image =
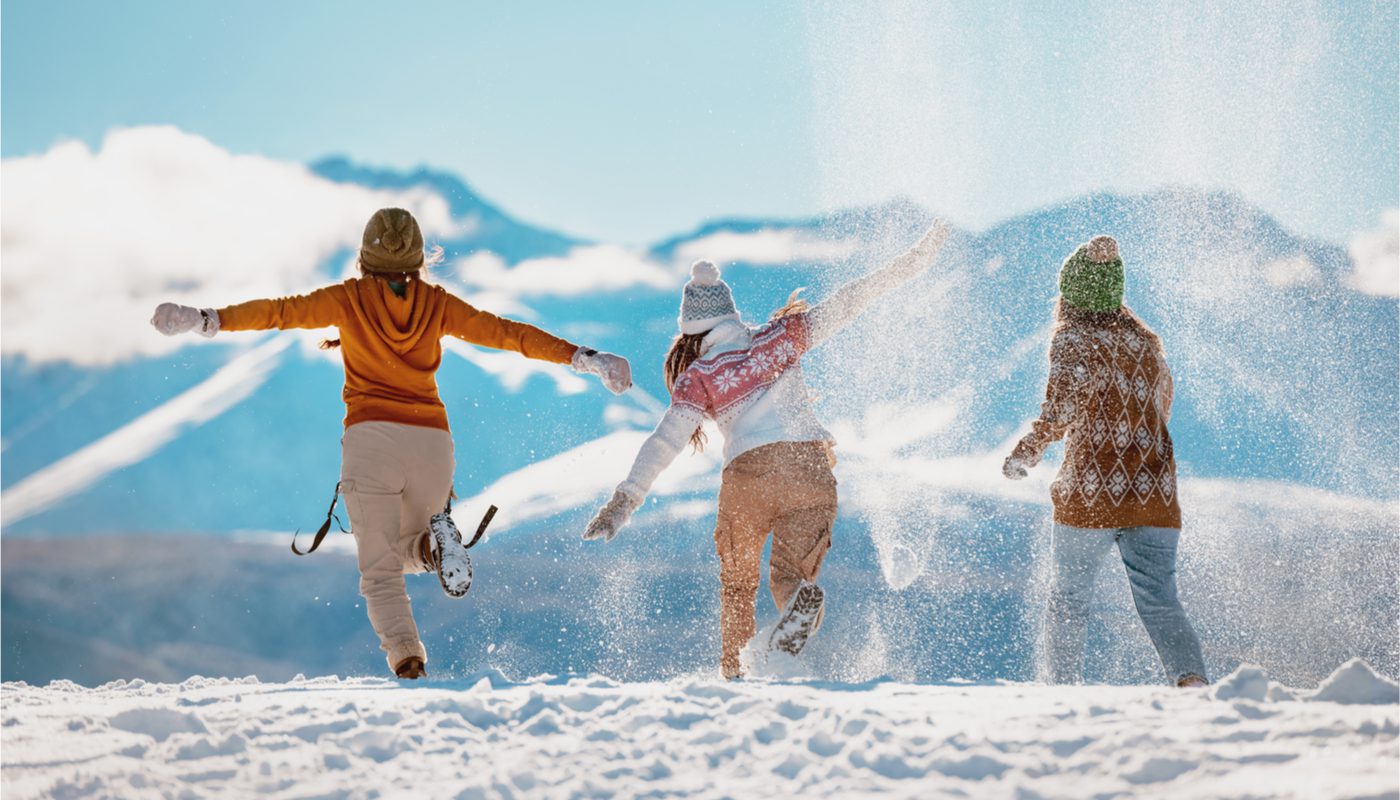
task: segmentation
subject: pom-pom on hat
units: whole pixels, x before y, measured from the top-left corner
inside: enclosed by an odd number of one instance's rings
[[[365,227],[360,252],[360,262],[367,271],[382,273],[404,273],[416,271],[422,267],[425,260],[423,236],[417,222],[409,211],[399,208],[385,208],[376,212]]]
[[[681,334],[691,335],[705,333],[724,320],[739,320],[739,315],[733,300],[730,288],[721,278],[719,268],[710,260],[698,260],[691,266],[691,280],[684,287],[679,320]]]
[[[1062,265],[1059,278],[1060,293],[1064,301],[1074,307],[1101,313],[1118,311],[1122,304],[1125,283],[1123,262],[1120,257],[1117,242],[1112,237],[1099,235],[1079,247]]]

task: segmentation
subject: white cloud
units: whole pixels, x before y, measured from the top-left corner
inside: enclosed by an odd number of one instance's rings
[[[387,192],[322,180],[300,164],[228,152],[202,138],[171,127],[142,127],[112,131],[96,153],[79,142],[63,142],[42,155],[4,159],[0,246],[3,252],[3,353],[41,361],[64,360],[87,364],[111,363],[133,355],[165,353],[191,341],[186,337],[164,338],[147,324],[154,306],[163,301],[215,307],[252,298],[303,292],[326,281],[319,269],[335,251],[356,246],[364,223],[379,206],[399,205],[414,211],[429,238],[453,230],[447,201],[430,191]]]
[[[853,255],[858,248],[858,243],[850,239],[835,240],[822,238],[807,231],[791,228],[781,229],[766,228],[747,233],[723,231],[683,243],[675,249],[675,260],[686,265],[697,259],[708,259],[720,264],[740,262],[756,265],[774,265],[817,262],[823,263],[843,260]]]
[[[681,244],[674,253],[672,265],[658,263],[639,253],[617,245],[589,245],[572,248],[566,256],[527,259],[510,266],[498,255],[485,250],[455,261],[452,271],[460,284],[491,298],[498,304],[514,299],[544,296],[572,296],[642,287],[661,290],[677,289],[687,280],[686,266],[695,259],[706,258],[723,263],[743,262],[758,265],[837,261],[851,256],[858,248],[854,240],[827,241],[806,231],[791,229],[765,229],[751,233],[720,232]]]
[[[636,252],[614,245],[587,245],[573,248],[566,256],[527,259],[509,267],[497,254],[489,252],[479,252],[457,261],[454,269],[462,284],[490,292],[497,292],[518,297],[547,295],[574,296],[595,292],[615,291],[636,286],[664,289],[680,286],[680,281],[675,274]]]
[[[525,358],[514,352],[475,347],[455,337],[446,337],[443,341],[444,350],[455,354],[499,380],[505,389],[512,392],[519,391],[532,376],[540,375],[551,379],[560,395],[580,394],[588,390],[589,383],[566,366],[545,361]]]
[[[1357,235],[1348,246],[1353,264],[1353,271],[1348,277],[1347,282],[1352,288],[1368,294],[1391,297],[1400,296],[1400,210],[1392,209],[1383,212],[1380,227]]]

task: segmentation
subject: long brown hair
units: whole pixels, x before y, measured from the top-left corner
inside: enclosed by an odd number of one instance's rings
[[[672,393],[676,381],[699,356],[703,342],[709,331],[697,334],[679,334],[673,341],[664,359],[663,375],[667,392]],[[798,297],[805,287],[799,287],[790,294],[785,304],[770,315],[770,321],[793,314],[806,312],[810,306],[806,301]],[[689,441],[695,452],[703,451],[707,438],[702,428],[697,426]]]
[[[390,282],[397,282],[401,280],[405,284],[410,281],[430,282],[430,268],[439,264],[444,260],[444,252],[442,246],[435,246],[425,252],[424,262],[420,268],[414,271],[395,273],[384,273],[371,271],[367,269],[361,260],[357,258],[356,265],[361,278],[368,278],[372,277]],[[320,340],[318,347],[322,350],[330,350],[341,346],[341,339],[327,339]]]
[[[673,341],[664,359],[663,374],[665,385],[668,393],[672,392],[676,381],[699,356],[701,347],[708,332],[697,334],[679,334]],[[697,427],[691,434],[689,441],[695,452],[703,452],[707,439],[702,427]]]
[[[1066,302],[1062,297],[1056,299],[1055,313],[1056,332],[1063,330],[1109,329],[1128,328],[1138,333],[1154,347],[1160,356],[1165,356],[1162,340],[1155,331],[1151,328],[1126,305],[1121,305],[1118,310],[1107,312],[1095,312],[1076,307]]]

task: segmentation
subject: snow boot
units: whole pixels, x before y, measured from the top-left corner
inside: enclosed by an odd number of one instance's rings
[[[1207,688],[1209,685],[1208,681],[1202,676],[1193,673],[1189,673],[1179,678],[1176,683],[1178,688]]]
[[[814,583],[804,580],[798,586],[773,631],[769,641],[769,650],[783,652],[793,656],[799,655],[810,637],[818,631],[824,617],[824,591]]]
[[[395,669],[395,674],[399,679],[412,680],[427,676],[424,660],[416,656],[409,656],[397,665]]]
[[[452,598],[461,598],[469,591],[473,577],[472,562],[462,541],[460,533],[448,512],[444,511],[433,516],[429,524],[429,546],[440,583],[445,593]]]

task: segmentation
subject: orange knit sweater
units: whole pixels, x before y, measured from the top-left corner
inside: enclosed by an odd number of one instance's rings
[[[347,409],[345,427],[364,421],[389,421],[449,430],[445,408],[438,394],[435,374],[442,360],[441,336],[451,335],[476,345],[519,352],[529,358],[569,364],[577,346],[528,324],[507,320],[477,309],[438,286],[410,280],[403,298],[396,296],[385,280],[359,277],[300,296],[252,301],[218,309],[220,331],[339,327],[346,381],[342,392]]]

